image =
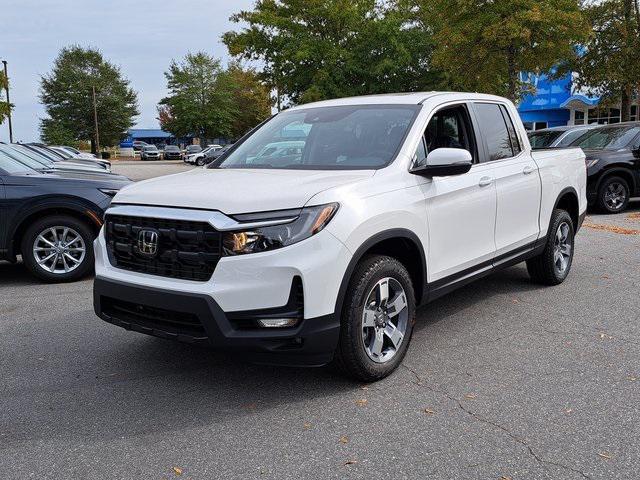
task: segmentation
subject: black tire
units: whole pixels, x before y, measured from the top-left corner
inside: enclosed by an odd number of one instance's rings
[[[609,213],[619,213],[627,209],[630,198],[630,188],[628,183],[624,178],[617,176],[612,176],[605,179],[599,187],[597,200],[599,209],[604,212]],[[613,194],[613,197],[607,196]]]
[[[411,338],[415,321],[415,299],[414,288],[409,273],[402,263],[393,258],[380,255],[370,255],[362,259],[352,275],[345,297],[341,314],[341,329],[339,342],[334,359],[334,363],[345,375],[364,382],[370,382],[382,379],[392,373],[402,361],[408,348]],[[365,341],[363,335],[363,314],[365,303],[373,289],[379,281],[388,277],[395,280],[402,286],[406,299],[406,328],[404,336],[393,357],[384,363],[378,363],[371,359],[365,348]]]
[[[539,255],[526,261],[528,272],[533,281],[544,285],[553,286],[562,283],[567,277],[571,268],[575,248],[575,229],[570,215],[565,210],[557,209],[553,211],[544,251]],[[563,262],[556,257],[559,241],[557,237],[559,229],[564,225],[568,226],[567,240],[570,246],[569,256],[565,257],[567,262],[566,266],[563,270],[558,264]]]
[[[65,215],[51,215],[38,220],[27,228],[23,236],[21,244],[21,250],[23,262],[30,272],[37,277],[45,282],[52,283],[72,282],[81,279],[93,271],[94,265],[94,260],[93,243],[95,235],[90,226],[86,223],[71,216]],[[38,235],[48,229],[55,226],[67,227],[75,231],[82,239],[84,243],[85,253],[83,258],[79,265],[67,273],[53,273],[46,270],[39,265],[34,255],[33,248],[35,242]]]
[[[204,166],[205,164],[205,159],[203,158],[198,158],[196,161],[196,165],[199,166]]]

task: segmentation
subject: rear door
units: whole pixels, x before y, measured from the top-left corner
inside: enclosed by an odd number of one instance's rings
[[[496,258],[499,258],[529,246],[538,239],[539,232],[539,216],[541,193],[541,183],[538,167],[529,152],[524,151],[509,111],[503,103],[474,102],[474,108],[482,131],[489,162],[493,167],[497,197],[495,232]]]
[[[478,133],[472,121],[472,113],[466,103],[443,106],[430,119],[417,153],[417,163],[426,162],[426,154],[438,148],[461,148],[470,151],[475,163],[467,174],[447,177],[434,177],[423,185],[427,203],[427,216],[429,225],[428,272],[433,288],[443,287],[476,269],[489,268],[495,253],[494,233],[495,227],[496,199],[493,166],[482,161],[484,151],[478,139]]]

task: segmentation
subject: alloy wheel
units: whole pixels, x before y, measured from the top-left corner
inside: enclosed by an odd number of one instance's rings
[[[608,209],[612,211],[619,210],[624,204],[626,200],[627,194],[626,188],[622,183],[618,182],[611,182],[607,187],[604,193],[604,202]]]
[[[559,226],[556,232],[554,246],[554,267],[559,275],[564,275],[568,269],[570,263],[572,251],[572,242],[570,236],[570,225],[566,222],[562,222]]]
[[[53,226],[46,229],[39,233],[33,244],[33,256],[40,268],[50,273],[57,274],[66,274],[72,272],[82,264],[86,254],[86,245],[84,240],[80,234],[75,230],[69,227],[63,226]]]
[[[387,277],[378,281],[371,290],[366,301],[362,316],[362,335],[364,347],[368,357],[376,363],[385,363],[391,360],[399,350],[406,334],[408,323],[408,308],[406,294],[401,284],[393,278]]]

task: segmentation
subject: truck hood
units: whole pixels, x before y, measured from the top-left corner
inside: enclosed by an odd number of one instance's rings
[[[115,196],[113,203],[133,204],[217,210],[230,215],[235,214],[269,211],[302,207],[316,194],[332,188],[364,180],[374,175],[374,170],[348,171],[326,171],[239,169],[204,169],[200,168],[186,172],[147,180],[129,186]]]

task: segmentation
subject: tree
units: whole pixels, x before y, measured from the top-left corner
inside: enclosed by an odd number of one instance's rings
[[[70,46],[62,49],[56,59],[51,73],[41,78],[40,99],[50,117],[41,121],[41,132],[44,140],[49,141],[56,138],[64,131],[63,138],[67,137],[79,141],[91,139],[92,151],[96,151],[92,89],[96,89],[96,103],[100,142],[104,145],[115,145],[126,135],[126,130],[134,124],[133,120],[138,114],[136,93],[130,88],[128,80],[123,77],[119,68],[105,60],[99,50],[77,46]]]
[[[168,70],[165,74],[169,95],[161,100],[158,109],[160,123],[162,128],[178,137],[192,135],[203,138],[229,137],[233,134],[232,123],[238,113],[233,100],[233,90],[221,66],[220,61],[203,52],[193,54],[187,54],[184,60],[180,62],[172,61]]]
[[[264,120],[271,114],[271,101],[269,89],[260,81],[256,72],[251,69],[243,69],[239,63],[232,63],[224,73],[227,80],[234,104],[235,114],[231,126],[231,138],[238,138]]]
[[[9,115],[11,111],[13,106],[9,104],[6,100],[5,95],[6,89],[8,85],[8,79],[5,77],[4,72],[0,71],[0,123],[1,125]]]
[[[557,63],[575,56],[575,46],[587,37],[589,29],[580,9],[579,0],[419,0],[421,16],[434,27],[435,50],[433,56],[433,66],[443,71],[448,85],[453,89],[491,93],[506,96],[515,102],[532,88],[520,80],[520,72],[548,71]]]
[[[415,7],[410,0],[257,0],[253,11],[242,11],[230,18],[235,22],[243,22],[248,25],[239,32],[226,32],[222,39],[234,57],[259,62],[262,66],[261,77],[276,91],[279,109],[281,98],[297,104],[329,98],[397,91],[411,91],[434,88],[437,78],[429,69],[429,59],[433,46],[430,38],[415,15]]]
[[[634,91],[640,97],[640,10],[638,0],[605,0],[590,3],[586,6],[585,13],[594,32],[584,45],[583,54],[572,61],[565,64],[565,69],[577,73],[575,83],[578,88],[582,88],[592,95],[601,95],[604,104],[621,102],[621,121],[628,121],[630,117],[630,107]]]

